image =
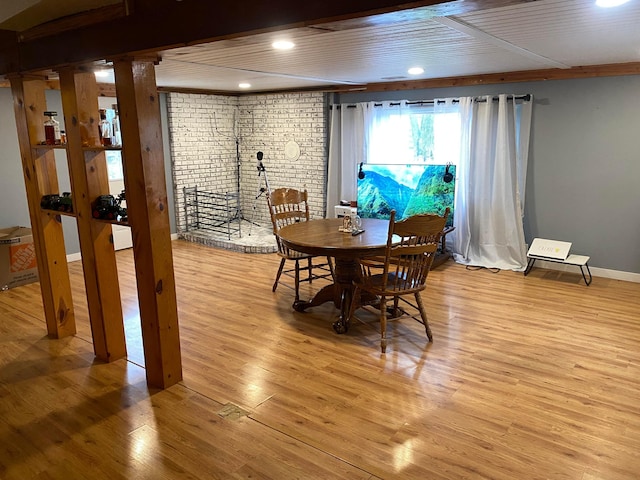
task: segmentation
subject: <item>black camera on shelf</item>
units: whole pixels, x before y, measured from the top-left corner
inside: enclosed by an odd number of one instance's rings
[[[59,211],[63,211],[69,213],[73,212],[73,206],[72,201],[71,192],[63,192],[62,196],[59,199],[59,204],[57,210]]]
[[[64,192],[61,196],[57,194],[52,194],[44,195],[41,199],[40,205],[42,209],[52,210],[69,213],[73,213],[73,208],[72,201],[71,192]]]
[[[92,214],[93,218],[126,222],[128,218],[126,209],[121,205],[126,199],[124,190],[116,197],[109,195],[100,195],[94,202],[92,210]]]
[[[59,198],[60,198],[58,194],[50,194],[42,196],[40,204],[41,208],[51,210],[57,210],[57,206],[59,203]]]

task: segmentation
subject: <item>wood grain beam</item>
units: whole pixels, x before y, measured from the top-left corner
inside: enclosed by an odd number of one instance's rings
[[[61,94],[67,135],[67,151],[74,206],[80,243],[87,298],[95,355],[102,361],[110,362],[127,356],[120,294],[111,224],[95,221],[92,216],[92,202],[100,195],[109,194],[109,188],[105,153],[100,147],[98,128],[98,95],[94,72],[80,72],[68,67],[60,71]]]
[[[97,83],[98,91],[98,95],[104,97],[116,97],[116,89],[114,84],[106,83]],[[46,80],[44,88],[50,90],[60,90],[60,83],[58,79],[53,79],[51,80]],[[0,88],[10,88],[10,80],[0,80]]]
[[[632,62],[630,63],[583,66],[566,69],[557,68],[496,73],[492,74],[437,78],[411,81],[371,83],[358,86],[350,86],[338,85],[331,88],[326,88],[321,90],[337,93],[372,92],[409,90],[439,88],[527,82],[615,76],[640,75],[640,62]]]
[[[160,388],[166,388],[182,380],[182,368],[175,283],[165,173],[159,99],[155,81],[154,59],[133,60],[121,59],[114,62],[114,66],[123,144],[123,163],[128,215],[132,230],[138,294],[147,381],[148,385]]]
[[[34,27],[19,33],[18,38],[23,42],[39,38],[52,36],[63,32],[83,28],[110,20],[117,20],[125,16],[125,8],[123,4],[118,4],[94,9],[89,11],[67,16],[60,19],[48,22]]]
[[[54,152],[51,148],[39,149],[36,145],[44,139],[43,113],[46,109],[45,88],[45,81],[41,79],[16,77],[12,77],[11,81],[18,138],[22,162],[27,198],[38,268],[40,285],[48,334],[52,338],[62,338],[76,333],[75,319],[63,232],[60,216],[44,212],[40,207],[40,200],[43,194],[59,193]]]
[[[133,4],[132,12],[129,16],[22,42],[19,47],[19,71],[29,71],[108,58],[135,52],[147,52],[264,32],[357,18],[397,11],[426,7],[425,15],[457,15],[483,9],[502,7],[526,2],[526,0],[499,0],[453,1],[425,0],[407,3],[396,0],[329,0],[322,2],[300,2],[296,0],[274,0],[267,2],[257,0],[242,2],[227,0],[216,2],[189,2],[136,0]],[[0,74],[8,72],[6,62],[0,57]]]
[[[16,72],[20,71],[19,52],[18,38],[16,32],[5,30],[0,30],[0,72],[6,73],[9,72]]]

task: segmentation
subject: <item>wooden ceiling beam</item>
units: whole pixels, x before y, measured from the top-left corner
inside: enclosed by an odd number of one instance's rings
[[[437,78],[411,81],[371,83],[359,86],[351,86],[340,85],[324,90],[337,93],[372,92],[408,90],[471,86],[494,84],[516,83],[555,80],[634,75],[640,75],[640,62],[633,62],[629,63],[581,66],[564,69],[557,68],[507,72],[466,76]]]
[[[0,72],[8,73],[9,72],[19,72],[18,39],[16,32],[5,30],[0,30]]]
[[[62,32],[75,30],[79,28],[84,28],[104,22],[108,20],[117,20],[125,17],[125,7],[122,3],[99,8],[73,15],[68,16],[39,25],[19,33],[18,35],[20,42],[26,42],[40,38],[54,36]]]
[[[428,16],[457,15],[469,12],[525,3],[529,0],[423,0],[412,2],[393,0],[326,0],[322,2],[300,2],[296,0],[247,1],[223,0],[216,2],[185,2],[173,0],[132,0],[127,5],[130,10],[127,16],[23,41],[19,45],[19,54],[0,48],[0,74],[15,73],[11,68],[15,63],[9,60],[19,58],[18,71],[23,72],[118,57],[125,54],[148,52],[265,32],[358,18],[424,7],[422,14]]]

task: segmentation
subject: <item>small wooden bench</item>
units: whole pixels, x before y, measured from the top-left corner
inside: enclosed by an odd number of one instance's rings
[[[536,260],[540,259],[541,260],[557,263],[579,266],[584,280],[587,286],[589,286],[592,280],[592,276],[588,264],[590,258],[589,256],[570,254],[565,260],[553,258],[527,254],[528,259],[528,263],[524,273],[525,277],[530,272],[534,265]]]

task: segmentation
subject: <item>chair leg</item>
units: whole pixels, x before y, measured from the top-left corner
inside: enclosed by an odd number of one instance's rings
[[[308,280],[310,284],[312,281],[312,259],[310,256],[308,259]]]
[[[272,289],[272,292],[275,292],[277,288],[279,280],[283,271],[283,270],[286,260],[285,258],[282,258],[280,264]]]
[[[295,278],[294,282],[295,288],[295,302],[296,304],[299,300],[299,295],[300,275],[300,271],[299,260],[295,260]]]
[[[416,302],[418,306],[423,323],[424,323],[425,329],[429,342],[433,342],[433,337],[428,321],[425,309],[419,292],[416,292],[415,295]]]
[[[399,296],[395,296],[394,299],[393,314],[393,318],[397,318],[399,316],[398,312],[399,306]]]
[[[382,296],[380,300],[380,320],[381,342],[381,351],[383,354],[386,353],[387,341],[386,328],[387,324],[386,301],[386,297]]]

